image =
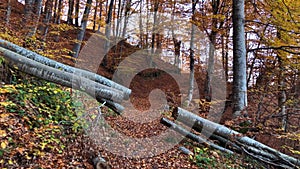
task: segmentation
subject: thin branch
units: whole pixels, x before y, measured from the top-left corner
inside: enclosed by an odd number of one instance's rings
[[[269,47],[263,47],[251,49],[248,49],[247,53],[248,52],[253,52],[259,50],[281,50],[287,52],[291,54],[300,55],[300,52],[297,52],[286,49],[286,48],[293,49],[299,49],[300,51],[300,46],[282,46],[274,47],[276,46],[271,46]]]

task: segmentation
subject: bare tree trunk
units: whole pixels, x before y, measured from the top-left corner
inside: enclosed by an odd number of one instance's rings
[[[11,9],[11,0],[8,0],[7,5],[6,19],[6,26],[8,26],[10,21]]]
[[[56,23],[57,13],[58,0],[54,0],[54,4],[53,13],[53,23]]]
[[[225,72],[224,71],[225,75],[225,79],[227,83],[228,81],[228,37],[226,34],[224,38],[224,35],[221,36],[222,46],[222,60],[223,68]]]
[[[205,143],[209,146],[215,149],[229,154],[233,154],[233,152],[232,151],[217,145],[212,142],[205,139],[198,135],[192,133],[188,131],[182,127],[169,120],[165,118],[162,118],[160,122],[164,124],[183,135],[184,136],[188,138],[201,144]]]
[[[45,42],[48,33],[50,21],[52,16],[53,0],[47,0],[45,6],[45,11],[44,22],[43,20],[44,25],[41,31],[43,34],[43,39]]]
[[[128,16],[130,11],[131,5],[131,0],[127,0],[127,3],[126,4],[124,18],[125,16],[124,21],[124,25],[122,35],[122,39],[124,39],[127,31],[128,17],[130,16]]]
[[[244,0],[233,0],[233,91],[233,103],[234,117],[240,116],[242,111],[246,108],[247,104],[247,81],[246,76],[247,78],[246,67],[246,52],[245,41],[244,24],[245,20],[244,11]]]
[[[60,24],[60,21],[62,8],[63,3],[62,5],[62,0],[58,0],[58,4],[57,4],[55,9],[56,13],[55,17],[54,18],[54,23],[56,24]]]
[[[143,0],[141,0],[140,4],[139,19],[139,24],[140,38],[139,47],[142,48],[144,47],[144,38],[143,23],[142,13],[143,5]]]
[[[300,165],[300,161],[295,158],[282,153],[257,141],[250,138],[246,136],[244,136],[240,133],[234,130],[228,128],[224,126],[213,122],[196,115],[188,111],[181,108],[178,108],[174,115],[176,119],[185,124],[189,126],[193,123],[193,128],[196,127],[202,130],[197,130],[208,137],[214,134],[230,140],[240,146],[243,150],[245,152],[249,153],[250,151],[253,153],[252,156],[256,156],[260,157],[263,156],[268,158],[267,161],[263,161],[272,163],[277,161],[280,165],[287,166],[287,164],[289,168],[295,168]]]
[[[0,47],[2,47],[18,54],[26,57],[32,60],[43,64],[52,67],[56,69],[74,74],[75,74],[82,77],[90,79],[97,82],[98,83],[111,87],[124,92],[125,96],[125,98],[129,98],[129,96],[131,92],[131,90],[108,79],[97,74],[84,70],[83,70],[69,66],[42,56],[38,54],[26,49],[11,43],[7,41],[3,40],[0,39]]]
[[[286,88],[284,72],[284,64],[281,57],[279,56],[277,56],[279,65],[279,69],[278,80],[278,88],[279,92],[278,99],[278,105],[280,109],[280,113],[282,117],[280,118],[282,122],[282,127],[283,131],[287,132],[287,119],[288,121],[287,115],[286,108],[285,104],[287,99],[286,92],[285,88]]]
[[[69,4],[68,13],[67,23],[73,25],[73,18],[74,4],[74,0],[69,0]]]
[[[119,0],[118,3],[118,9],[117,16],[116,31],[116,37],[118,37],[120,36],[120,23],[121,19],[122,15],[121,17],[123,11],[123,7],[125,6],[123,6],[125,2],[122,2],[122,0]],[[116,39],[117,42],[117,38]]]
[[[96,0],[95,4],[96,3],[94,10],[93,23],[93,31],[95,31],[96,27],[96,22],[97,24],[96,20],[97,22],[97,15],[98,5],[98,1],[100,0]]]
[[[190,45],[190,71],[189,84],[188,97],[187,102],[187,106],[189,106],[192,100],[194,88],[194,63],[195,59],[194,58],[194,39],[195,29],[196,29],[194,24],[192,24],[191,34]],[[192,0],[192,19],[193,21],[195,16],[194,16],[196,8],[197,0]]]
[[[73,50],[73,57],[77,58],[78,57],[81,46],[82,41],[83,41],[87,25],[89,13],[90,13],[91,3],[92,5],[92,0],[87,0],[86,6],[84,12],[81,23],[80,29],[77,36],[77,41],[74,45]]]
[[[106,25],[105,30],[106,41],[104,45],[105,45],[104,47],[105,55],[102,61],[102,65],[106,66],[107,64],[107,56],[110,46],[110,41],[111,37],[110,39],[111,31],[111,24],[112,16],[113,12],[114,0],[111,0],[109,5],[109,9],[107,14],[106,23],[105,21]]]
[[[152,31],[151,44],[151,55],[149,57],[149,66],[152,67],[154,66],[153,61],[152,55],[155,53],[155,38],[157,34],[156,31],[157,33],[157,15],[159,6],[159,2],[160,1],[156,0],[154,2],[154,8],[153,23]]]
[[[18,70],[45,80],[76,89],[81,90],[94,97],[99,101],[102,102],[106,101],[108,106],[115,110],[116,112],[120,113],[125,109],[120,105],[116,102],[120,102],[124,99],[124,94],[119,91],[109,87],[95,82],[89,79],[84,79],[86,78],[73,74],[75,73],[69,73],[43,64],[32,60],[11,51],[0,47],[0,51],[7,60],[9,66],[17,69]]]
[[[79,16],[80,4],[80,0],[76,0],[75,9],[75,26],[78,27],[79,27]]]
[[[34,12],[34,0],[25,0],[25,9],[24,13],[25,17],[23,24],[26,29],[27,33],[27,37],[31,37],[32,35],[32,28],[34,24],[32,23],[34,22],[33,18]]]
[[[100,5],[99,17],[99,21],[98,30],[96,31],[100,32],[101,25],[102,19],[102,12],[103,8],[102,10],[103,6],[103,2],[104,1],[100,0],[99,4],[100,3],[99,7]]]

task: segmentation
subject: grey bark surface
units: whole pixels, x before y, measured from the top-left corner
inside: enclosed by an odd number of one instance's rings
[[[86,6],[84,12],[78,34],[77,35],[77,41],[74,45],[73,48],[72,52],[73,50],[73,57],[78,58],[82,42],[84,38],[85,34],[88,21],[88,17],[89,15],[92,2],[92,0],[87,0]]]
[[[108,105],[110,105],[112,109],[120,113],[125,109],[117,103],[120,102],[125,98],[122,92],[112,88],[95,82],[89,79],[72,74],[43,64],[32,60],[16,53],[1,47],[0,48],[0,52],[2,56],[6,59],[6,61],[10,67],[45,80],[53,82],[58,84],[76,89],[83,91],[90,95],[94,97],[99,101],[103,102],[106,101]]]
[[[43,34],[43,39],[45,42],[48,33],[50,20],[51,20],[52,16],[53,0],[47,0],[45,6],[45,16],[43,21],[44,25],[43,27],[42,25],[42,29],[41,31]]]
[[[178,107],[176,116],[179,121],[190,126],[192,124],[197,126],[206,132],[212,134],[218,135],[226,139],[229,139],[233,141],[237,144],[242,146],[243,148],[247,147],[251,147],[251,149],[259,151],[264,151],[260,153],[263,154],[267,154],[268,158],[272,161],[281,161],[289,163],[292,166],[300,166],[300,160],[282,153],[257,141],[250,138],[246,136],[244,136],[240,133],[234,130],[228,128],[224,126],[213,122],[196,115],[188,111]]]
[[[194,67],[194,61],[195,63],[194,54],[194,39],[195,29],[196,29],[194,24],[192,24],[191,32],[190,47],[190,69],[189,82],[188,97],[187,102],[187,106],[189,106],[191,102],[193,97],[194,85]],[[195,16],[194,16],[196,8],[197,0],[192,0],[192,19],[193,21]]]
[[[233,0],[233,55],[233,106],[234,116],[236,117],[241,115],[241,111],[242,111],[246,108],[247,104],[247,88],[246,61],[246,56],[245,35],[244,24],[245,20],[244,11],[244,0]]]
[[[127,31],[127,27],[129,16],[129,14],[131,6],[131,0],[128,0],[125,7],[124,20],[124,25],[122,33],[122,39],[124,39]]]
[[[91,95],[95,93],[96,97],[104,98],[105,99],[112,100],[116,102],[121,102],[124,97],[122,92],[113,88],[95,82],[89,79],[61,70],[54,68],[32,60],[4,48],[0,48],[1,54],[9,61],[9,65],[12,67],[16,66],[20,70],[26,73],[36,76],[45,80],[51,81],[59,84],[62,79],[62,85],[75,88],[81,90],[85,91]]]
[[[7,41],[3,40],[0,39],[0,46],[21,55],[33,60],[51,67],[65,71],[69,73],[76,74],[76,75],[96,81],[96,82],[116,89],[124,92],[125,99],[128,99],[131,92],[131,90],[106,78],[97,74],[84,70],[69,66],[56,61],[50,59],[33,52],[17,45],[11,43]]]
[[[219,150],[223,152],[225,152],[229,154],[233,154],[233,152],[232,151],[225,148],[219,146],[203,138],[198,135],[192,133],[188,131],[180,126],[169,120],[165,118],[162,118],[161,121],[164,125],[165,124],[170,127],[174,130],[178,132],[184,136],[190,139],[199,143],[204,143],[215,149]]]

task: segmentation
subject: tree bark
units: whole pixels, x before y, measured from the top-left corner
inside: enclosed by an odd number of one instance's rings
[[[73,48],[72,52],[73,50],[73,55],[71,55],[75,58],[78,58],[82,42],[84,38],[85,33],[87,25],[89,13],[90,13],[91,3],[92,5],[92,0],[87,0],[86,6],[84,12],[82,19],[81,24],[79,31],[77,35],[77,41],[74,45]]]
[[[184,136],[188,138],[201,144],[202,143],[204,143],[213,148],[229,154],[233,154],[233,152],[232,151],[225,148],[219,146],[197,135],[187,131],[187,130],[183,128],[169,120],[165,118],[162,118],[161,121],[162,123],[183,135]]]
[[[189,106],[191,102],[193,97],[194,85],[194,67],[194,61],[195,63],[194,54],[194,39],[195,29],[196,29],[194,24],[192,24],[191,32],[190,47],[190,69],[189,84],[188,97],[187,102],[187,106]],[[194,21],[196,6],[198,0],[192,0],[192,20]]]
[[[204,85],[205,98],[207,101],[211,101],[211,92],[212,94],[211,87],[211,77],[213,73],[214,69],[214,62],[215,52],[217,33],[218,27],[218,23],[217,18],[212,18],[212,21],[211,32],[209,36],[210,40],[209,49],[209,55],[208,66],[207,70],[205,86]],[[213,12],[213,15],[216,16],[219,14],[220,6],[220,0],[212,0],[211,4]]]
[[[94,73],[84,70],[72,67],[61,63],[42,56],[38,54],[21,47],[4,40],[0,40],[0,46],[21,55],[26,57],[35,61],[54,68],[57,69],[65,71],[69,73],[75,74],[82,77],[87,78],[96,82],[116,89],[124,92],[125,98],[128,99],[131,92],[131,90],[106,78]]]
[[[97,99],[97,97],[115,101],[116,102],[121,102],[124,97],[122,92],[113,88],[95,82],[91,80],[81,76],[54,68],[32,60],[28,58],[6,49],[1,47],[0,50],[1,54],[5,56],[8,61],[10,66],[15,68],[16,67],[21,71],[35,76],[39,78],[61,84],[65,86],[85,91],[92,96],[95,94]]]
[[[0,48],[1,54],[5,57],[7,62],[10,67],[45,80],[60,84],[61,85],[69,87],[83,91],[95,98],[100,102],[106,101],[109,106],[110,107],[117,112],[120,113],[125,109],[120,105],[116,102],[120,102],[123,100],[124,96],[122,92],[107,86],[98,83],[86,78],[79,76],[75,75],[74,73],[70,73],[51,67],[38,62],[34,61],[16,53],[1,47]]]
[[[75,9],[75,26],[78,27],[79,27],[79,16],[80,4],[80,0],[76,0]]]
[[[267,153],[269,158],[270,158],[270,161],[282,161],[290,163],[292,167],[296,166],[300,166],[300,160],[282,153],[257,141],[252,139],[237,132],[222,125],[213,122],[196,115],[188,111],[181,108],[177,108],[177,112],[173,115],[176,116],[177,120],[181,121],[181,122],[190,126],[193,124],[195,126],[202,129],[205,132],[209,134],[214,134],[230,140],[244,147],[250,147],[254,149],[252,150],[263,151],[265,151],[260,153]]]
[[[100,32],[101,25],[102,19],[102,12],[103,8],[102,10],[103,6],[103,2],[104,1],[100,0],[99,4],[100,2],[99,6],[100,5],[99,17],[99,21],[98,30],[96,31]]]
[[[234,116],[236,117],[241,115],[241,111],[242,111],[246,108],[247,104],[247,81],[246,76],[247,78],[246,71],[246,52],[245,41],[244,24],[245,20],[244,11],[244,0],[233,0],[233,55],[233,106]]]
[[[48,33],[50,21],[52,16],[53,0],[47,0],[45,6],[45,14],[43,24],[44,22],[44,26],[42,26],[42,30],[41,31],[43,34],[43,39],[45,42]]]
[[[73,18],[74,4],[74,0],[69,0],[69,4],[68,13],[67,23],[73,25]]]
[[[128,0],[126,4],[124,16],[124,25],[122,33],[122,37],[124,40],[127,31],[128,17],[130,16],[128,16],[130,11],[131,5],[131,0]]]
[[[98,2],[100,0],[96,0],[95,4],[96,3],[94,10],[93,23],[93,31],[95,31],[96,30],[97,18]]]

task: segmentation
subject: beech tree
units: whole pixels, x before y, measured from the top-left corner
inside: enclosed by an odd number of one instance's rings
[[[234,116],[240,116],[242,111],[246,108],[247,104],[247,91],[246,68],[246,51],[245,40],[244,25],[245,21],[244,8],[244,0],[233,0],[233,16],[232,14],[233,22],[233,91],[232,89],[233,95],[233,106]]]
[[[88,21],[88,17],[90,12],[92,1],[93,0],[87,0],[86,6],[84,12],[82,19],[81,24],[79,31],[77,35],[77,41],[74,46],[73,49],[73,57],[77,58],[78,57],[81,46],[81,44],[83,40],[85,33]]]
[[[188,96],[187,105],[189,105],[192,100],[193,96],[194,86],[194,71],[195,73],[194,64],[195,60],[194,55],[194,36],[196,27],[193,23],[192,26],[191,31],[190,48],[190,68],[189,85]],[[192,21],[194,21],[195,15],[194,17],[195,13],[196,7],[198,0],[192,0]]]
[[[67,23],[69,24],[73,24],[73,18],[74,4],[74,0],[69,0],[69,2],[68,14]]]

